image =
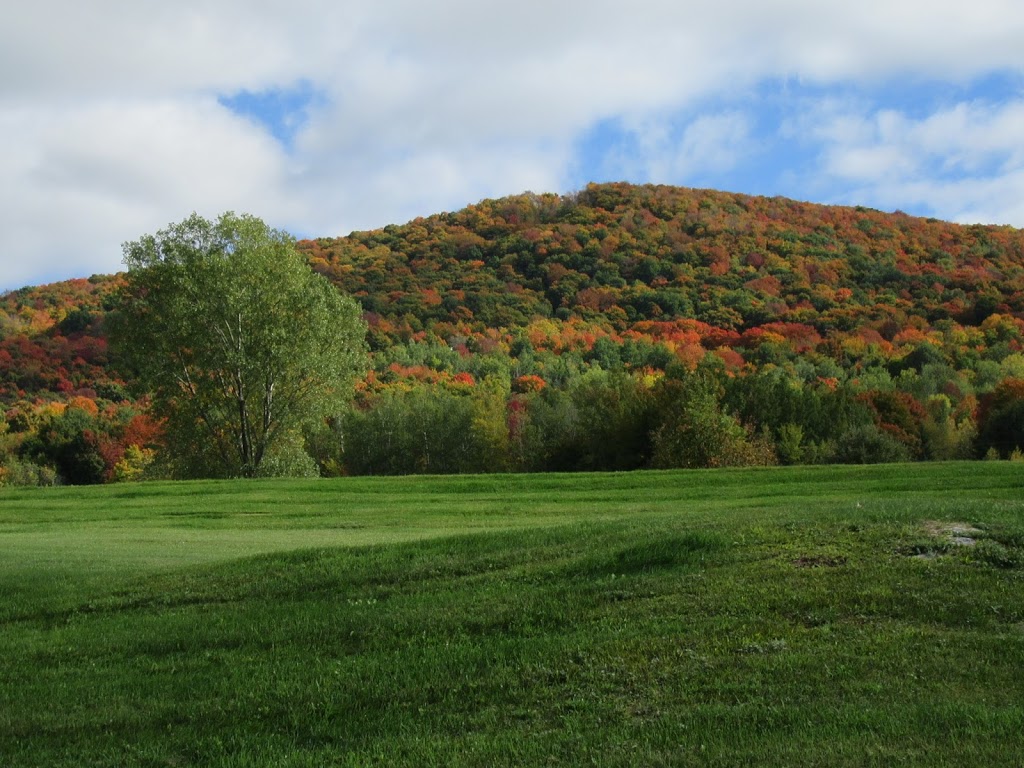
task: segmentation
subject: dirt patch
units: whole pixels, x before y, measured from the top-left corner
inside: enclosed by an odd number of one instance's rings
[[[956,522],[928,521],[924,523],[925,532],[934,537],[944,539],[957,546],[973,546],[977,544],[976,534],[982,534],[981,530],[966,523]]]
[[[793,566],[804,568],[827,567],[839,567],[846,564],[847,558],[842,556],[812,555],[801,557],[793,561]]]
[[[1024,569],[1024,536],[1015,532],[996,529],[980,529],[967,523],[930,521],[922,524],[927,536],[897,549],[899,553],[918,559],[931,559],[950,555],[960,550],[970,553],[966,560],[974,564],[985,564],[1002,569]]]

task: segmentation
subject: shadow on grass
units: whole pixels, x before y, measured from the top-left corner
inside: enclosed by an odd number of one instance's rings
[[[603,552],[584,559],[575,569],[577,575],[594,577],[610,575],[631,575],[671,569],[691,568],[703,565],[710,555],[725,549],[726,541],[718,535],[702,532],[691,532],[666,536],[652,537],[618,549],[609,555]]]

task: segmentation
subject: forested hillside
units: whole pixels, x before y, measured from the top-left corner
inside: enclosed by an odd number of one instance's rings
[[[845,461],[1018,457],[1024,441],[1024,232],[1009,227],[965,226],[860,208],[834,207],[702,190],[598,184],[570,196],[522,194],[371,232],[298,243],[312,266],[362,303],[373,363],[358,388],[356,404],[338,403],[337,417],[307,439],[305,449],[324,473],[526,471]],[[5,414],[0,441],[4,482],[99,482],[159,472],[160,427],[147,417],[145,397],[112,371],[105,342],[103,317],[115,304],[118,277],[97,277],[8,293],[0,298],[0,398]]]

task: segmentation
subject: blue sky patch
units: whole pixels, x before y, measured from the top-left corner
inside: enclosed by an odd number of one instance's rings
[[[1024,97],[1024,75],[1012,72],[998,72],[970,81],[954,82],[907,77],[869,85],[816,85],[793,79],[767,80],[741,92],[702,99],[675,113],[652,115],[649,120],[604,119],[596,123],[577,140],[568,187],[580,188],[590,181],[653,182],[843,204],[886,205],[871,196],[882,187],[865,178],[859,182],[829,172],[826,162],[831,153],[857,149],[901,152],[920,177],[950,183],[972,177],[996,176],[1006,158],[1005,148],[987,152],[977,147],[966,166],[956,156],[930,155],[926,148],[911,145],[912,136],[887,137],[881,133],[877,122],[882,113],[891,112],[911,127],[958,106],[995,110]],[[857,123],[865,135],[850,143],[828,134],[830,117]],[[931,216],[932,207],[909,199],[902,207],[909,212]]]
[[[309,81],[302,81],[288,88],[277,88],[256,92],[243,90],[229,96],[220,96],[218,100],[220,104],[235,113],[259,123],[287,149],[292,149],[295,135],[308,122],[310,110],[324,101],[324,96]]]

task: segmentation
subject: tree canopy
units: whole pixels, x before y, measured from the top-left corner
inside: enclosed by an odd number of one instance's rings
[[[251,216],[226,213],[213,222],[196,215],[124,246],[127,281],[110,326],[116,352],[152,397],[156,413],[163,418],[177,475],[254,476],[301,457],[301,433],[342,409],[365,358],[365,329],[358,304],[343,295],[327,280],[313,271],[295,249],[292,237]]]

